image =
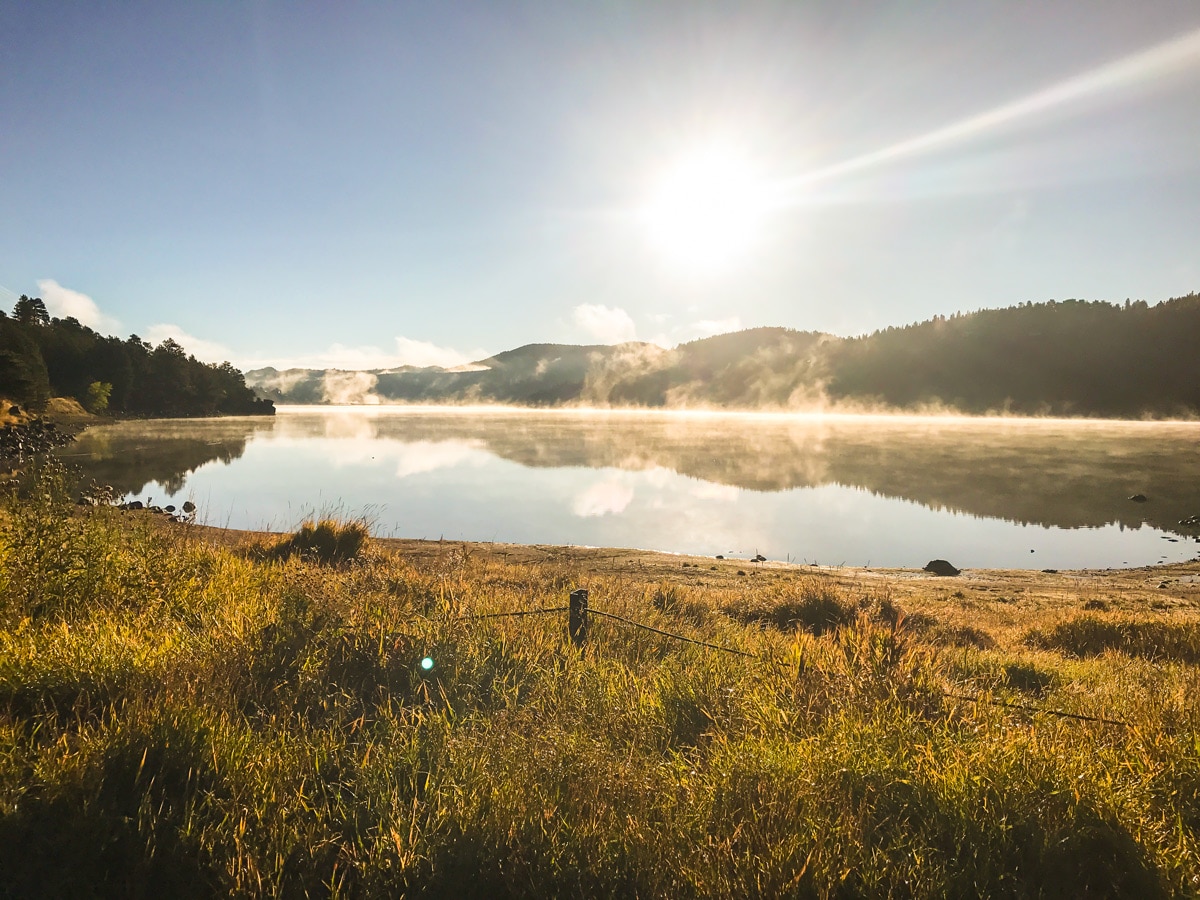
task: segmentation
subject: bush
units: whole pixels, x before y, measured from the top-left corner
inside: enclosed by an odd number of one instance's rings
[[[843,599],[831,589],[817,584],[803,584],[797,592],[786,594],[776,602],[762,601],[753,604],[742,601],[725,607],[726,614],[742,624],[762,624],[784,631],[803,629],[815,635],[820,635],[854,623],[859,615],[855,605]]]
[[[272,557],[285,559],[295,555],[326,565],[342,564],[358,558],[367,545],[369,534],[366,524],[359,520],[340,522],[330,519],[323,519],[318,522],[305,522],[297,532],[274,547],[271,552]]]

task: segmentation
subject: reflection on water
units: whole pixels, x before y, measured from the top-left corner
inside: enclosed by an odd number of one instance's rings
[[[252,436],[270,428],[268,417],[238,417],[199,420],[191,419],[135,421],[87,429],[76,441],[57,454],[62,459],[82,468],[87,476],[102,484],[107,484],[124,494],[140,494],[148,483],[157,483],[168,494],[173,496],[184,489],[187,475],[204,465],[217,461],[227,465],[242,456]]]
[[[1011,420],[962,420],[506,411],[438,411],[388,408],[296,410],[284,407],[274,419],[225,419],[123,423],[88,430],[68,452],[99,480],[126,492],[193,497],[218,522],[240,527],[290,527],[306,512],[339,504],[348,514],[371,509],[381,532],[412,536],[651,547],[692,552],[753,552],[812,561],[912,565],[957,551],[964,565],[1103,566],[1189,559],[1197,548],[1178,521],[1200,512],[1200,425],[1187,423],[1114,423]],[[1137,493],[1151,498],[1141,505],[1127,499]]]

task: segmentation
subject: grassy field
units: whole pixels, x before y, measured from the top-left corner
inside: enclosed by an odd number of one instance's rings
[[[372,542],[341,526],[280,539],[240,537],[108,508],[76,510],[62,477],[50,474],[5,504],[0,535],[0,896],[568,897],[1017,897],[1184,896],[1200,894],[1200,565],[1134,573],[972,573],[940,580],[899,572],[833,571],[605,551]],[[753,656],[734,655],[596,617],[582,651],[567,640],[565,614],[477,619],[478,614],[563,605],[574,587],[588,587],[594,607]]]

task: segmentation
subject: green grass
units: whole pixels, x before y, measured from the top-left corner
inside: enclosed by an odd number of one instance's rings
[[[501,897],[1186,896],[1200,886],[1200,708],[1189,624],[1118,613],[1047,622],[1032,612],[1009,644],[980,627],[968,636],[934,604],[906,612],[884,594],[838,589],[810,575],[744,579],[708,588],[584,571],[568,563],[516,565],[450,551],[421,564],[381,553],[366,540],[334,567],[310,553],[274,554],[212,546],[192,530],[106,509],[72,512],[54,475],[7,503],[0,527],[0,896]],[[582,654],[567,639],[565,616],[472,620],[464,615],[563,604],[574,586],[589,587],[593,606],[757,655],[749,660],[597,619]],[[1129,722],[1127,729],[957,699],[949,694],[1029,703]]]

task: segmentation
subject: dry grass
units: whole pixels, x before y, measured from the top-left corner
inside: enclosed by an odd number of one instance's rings
[[[1171,608],[1133,610],[1118,591],[1107,613],[1082,609],[1095,592],[984,591],[989,586],[764,570],[753,576],[626,568],[568,554],[515,561],[446,544],[403,555],[367,542],[332,568],[303,553],[272,558],[109,509],[70,514],[51,478],[6,508],[0,542],[0,893],[13,897],[148,896],[508,897],[1191,896],[1200,884],[1200,704],[1192,642],[1200,617],[1192,595],[1180,592]],[[599,619],[583,654],[568,643],[563,616],[471,620],[464,615],[562,604],[572,587],[589,587],[593,606],[756,655],[747,660]],[[1128,729],[957,698],[997,699],[1125,721]]]
[[[320,521],[305,521],[295,533],[271,546],[266,554],[272,558],[284,560],[296,555],[322,565],[340,565],[359,558],[366,548],[369,540],[369,530],[366,523],[358,520],[340,521],[323,517]]]

